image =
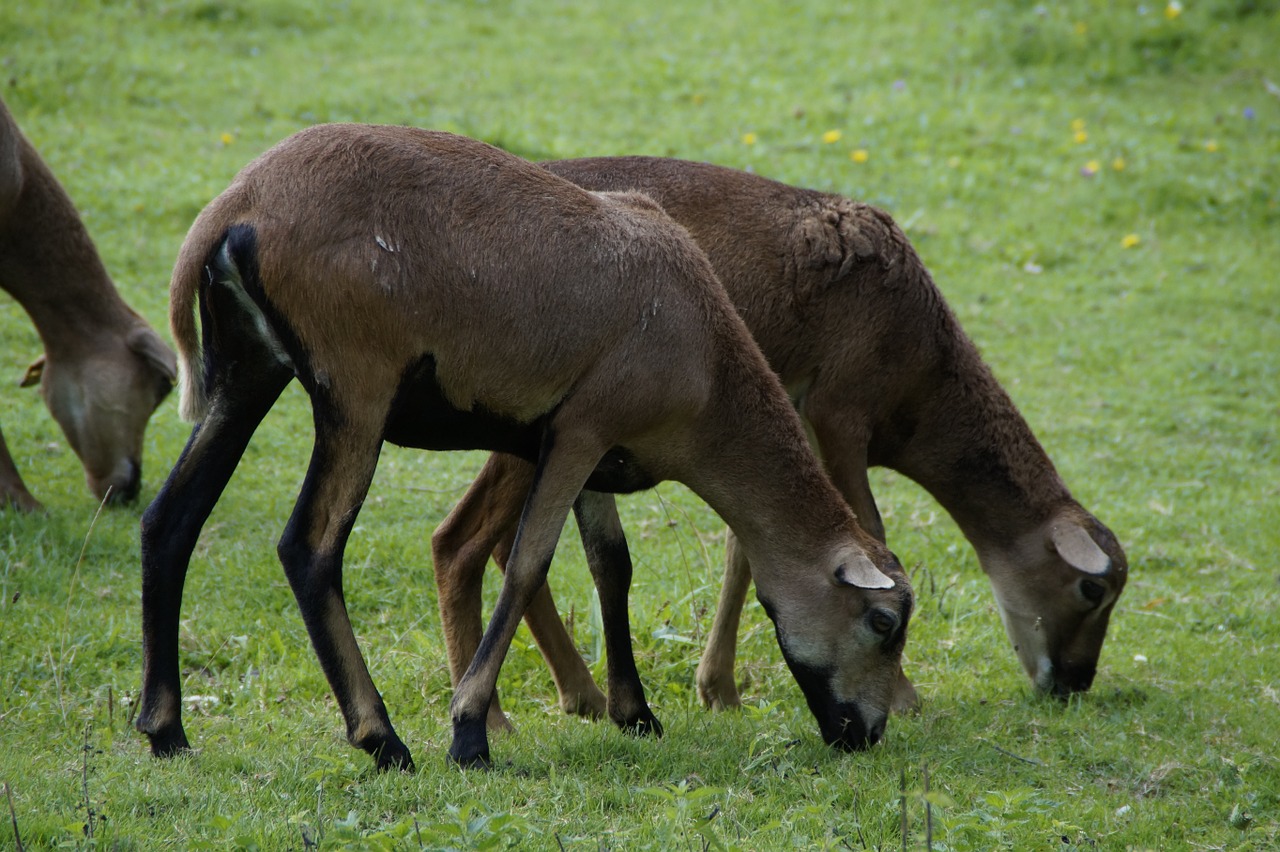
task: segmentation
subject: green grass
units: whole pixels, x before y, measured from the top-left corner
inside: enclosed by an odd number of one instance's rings
[[[1161,4],[998,0],[883,4],[494,2],[56,2],[0,5],[0,93],[74,198],[128,301],[163,329],[168,271],[189,222],[250,158],[295,129],[328,119],[408,123],[467,133],[533,158],[642,152],[709,160],[882,204],[902,222],[961,318],[1082,501],[1119,534],[1133,566],[1092,692],[1065,705],[1034,697],[1007,644],[985,579],[952,522],[911,482],[880,471],[874,481],[894,549],[911,568],[919,604],[906,657],[925,704],[868,754],[838,755],[823,747],[757,604],[747,608],[740,667],[748,708],[716,716],[699,709],[691,678],[718,586],[723,528],[708,510],[673,483],[622,501],[637,566],[632,612],[640,669],[668,736],[652,743],[558,714],[546,669],[522,629],[499,683],[520,734],[494,741],[495,772],[465,774],[446,768],[448,680],[426,542],[479,465],[480,456],[388,450],[346,556],[349,606],[376,680],[420,767],[416,776],[380,776],[350,747],[273,552],[310,453],[309,405],[295,387],[265,422],[203,535],[187,584],[181,647],[195,756],[158,763],[130,727],[140,675],[137,508],[96,513],[77,462],[34,393],[3,388],[3,429],[45,516],[0,515],[0,771],[26,848],[647,848],[1264,849],[1280,844],[1280,453],[1280,170],[1280,5],[1272,0],[1187,0],[1172,19]],[[588,575],[569,531],[551,576],[583,650],[600,666]],[[153,495],[188,434],[170,400],[148,431],[143,502]],[[19,307],[0,300],[0,374],[17,378],[40,346]],[[0,846],[14,846],[8,800],[0,804]]]

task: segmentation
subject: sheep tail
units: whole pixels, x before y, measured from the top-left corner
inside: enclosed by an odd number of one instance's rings
[[[194,423],[201,422],[208,413],[209,400],[201,334],[197,321],[198,302],[201,282],[210,272],[210,260],[223,242],[231,219],[228,213],[230,193],[224,193],[208,205],[194,222],[179,251],[170,282],[169,320],[171,333],[177,350],[180,393],[179,411],[183,420]]]

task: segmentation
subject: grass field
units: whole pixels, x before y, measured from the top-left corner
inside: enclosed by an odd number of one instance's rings
[[[740,655],[745,711],[713,715],[699,708],[692,675],[719,585],[723,525],[675,483],[620,501],[638,570],[632,597],[637,661],[667,736],[650,742],[559,714],[546,670],[522,627],[499,681],[519,734],[494,740],[495,771],[461,773],[445,766],[450,691],[426,541],[481,463],[479,454],[427,454],[388,448],[347,553],[347,600],[374,677],[420,771],[384,776],[350,746],[274,552],[310,453],[310,406],[294,386],[267,419],[205,530],[187,584],[181,645],[193,756],[159,763],[131,727],[140,674],[137,520],[188,436],[170,399],[151,421],[141,506],[98,513],[75,457],[34,393],[13,386],[40,343],[17,304],[0,299],[0,423],[44,515],[0,515],[0,849],[25,848],[1036,849],[1271,849],[1280,845],[1280,203],[1280,7],[1276,0],[1186,0],[1182,4],[976,0],[892,3],[330,2],[326,0],[54,1],[0,4],[0,94],[78,204],[113,276],[129,302],[164,330],[168,271],[190,221],[248,160],[288,133],[321,120],[405,123],[467,133],[531,158],[640,153],[708,160],[873,202],[893,212],[1080,500],[1119,534],[1132,565],[1092,692],[1064,704],[1034,696],[1012,653],[975,557],[948,517],[912,482],[880,470],[873,481],[894,549],[910,569],[918,599],[906,661],[925,701],[920,714],[893,720],[882,745],[848,756],[825,749],[758,604],[748,605]],[[589,579],[574,534],[566,532],[551,579],[581,647],[602,674]]]

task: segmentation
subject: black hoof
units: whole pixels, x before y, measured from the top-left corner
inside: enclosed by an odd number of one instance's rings
[[[378,772],[399,771],[409,773],[414,772],[416,768],[410,753],[401,741],[397,740],[385,744],[380,748],[373,752],[376,762]]]
[[[466,770],[470,769],[486,771],[492,768],[492,762],[487,749],[479,753],[467,755],[457,751],[451,747],[448,755],[449,763],[461,769]]]
[[[662,737],[664,732],[663,726],[653,713],[647,707],[644,712],[635,718],[623,721],[617,723],[620,729],[629,734],[636,736],[652,736],[656,738]]]
[[[180,724],[172,728],[153,732],[143,731],[148,737],[153,756],[160,758],[171,758],[179,754],[192,751],[182,726]]]
[[[478,719],[455,719],[453,723],[454,735],[448,754],[450,763],[464,769],[489,769],[492,765],[490,755],[484,718]]]

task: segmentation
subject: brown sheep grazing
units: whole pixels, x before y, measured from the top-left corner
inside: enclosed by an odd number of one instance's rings
[[[794,408],[693,240],[649,199],[637,194],[592,193],[485,143],[447,134],[399,127],[324,125],[296,133],[252,162],[197,218],[180,251],[171,282],[171,324],[179,352],[183,414],[197,422],[182,456],[142,521],[144,675],[138,726],[159,756],[188,747],[180,716],[178,633],[182,585],[197,537],[258,424],[292,378],[298,378],[312,399],[316,434],[313,458],[278,552],[353,744],[374,755],[380,768],[412,767],[356,644],[342,590],[342,553],[372,479],[382,441],[427,449],[492,449],[518,456],[535,465],[496,611],[452,700],[452,760],[464,766],[489,764],[486,716],[500,667],[525,607],[543,581],[569,510],[605,553],[596,572],[609,658],[609,715],[624,729],[660,734],[635,670],[627,613],[630,570],[609,493],[635,491],[669,478],[684,482],[726,519],[751,561],[759,595],[775,623],[778,641],[827,742],[848,749],[867,747],[881,738],[895,687],[913,596],[900,566],[882,542],[861,528],[815,458]]]

